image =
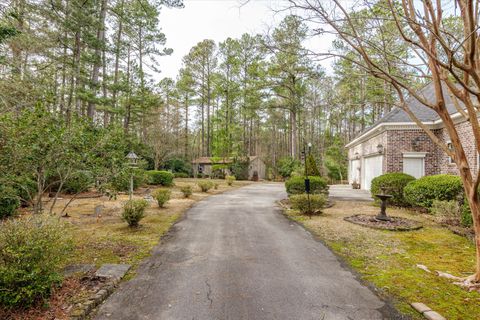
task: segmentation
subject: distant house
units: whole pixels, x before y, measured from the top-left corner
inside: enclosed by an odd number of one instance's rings
[[[423,130],[412,121],[406,112],[399,108],[394,109],[346,145],[349,159],[349,183],[359,183],[362,189],[370,189],[372,179],[385,173],[394,172],[402,172],[407,173],[417,178],[428,175],[447,173],[452,174],[459,174],[456,166],[446,154],[427,135]],[[477,172],[479,168],[479,158],[476,149],[471,126],[454,105],[450,97],[447,93],[444,98],[447,108],[455,122],[460,135],[462,144],[465,149],[470,167]],[[435,112],[422,104],[412,97],[407,102],[409,108],[418,118],[424,124],[428,126],[440,140],[451,146],[448,135],[441,120]],[[428,85],[419,91],[419,95],[424,97],[427,101],[434,102],[434,94],[432,85]],[[448,92],[446,88],[443,92]]]
[[[192,161],[193,167],[193,172],[194,176],[202,175],[206,175],[211,176],[215,165],[222,166],[226,167],[233,162],[233,157],[223,158],[201,157]],[[264,162],[260,157],[256,156],[249,156],[249,180],[254,180],[255,176],[259,179],[265,179],[266,173],[266,166]],[[223,168],[224,174],[230,174],[228,168]]]

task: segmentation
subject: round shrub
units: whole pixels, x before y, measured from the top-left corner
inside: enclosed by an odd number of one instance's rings
[[[129,191],[130,187],[131,171],[129,170],[123,170],[112,178],[110,182],[110,186],[117,191]],[[144,170],[140,169],[135,169],[133,172],[133,184],[134,190],[141,186],[145,181],[145,174]]]
[[[122,218],[126,222],[127,222],[130,227],[138,227],[140,221],[145,215],[145,210],[148,206],[148,202],[143,199],[133,199],[126,202],[123,209]]]
[[[212,181],[204,180],[206,181],[201,181],[197,182],[197,184],[200,188],[202,192],[207,192],[212,188],[214,187],[214,183]]]
[[[192,195],[193,191],[191,186],[189,185],[181,187],[181,191],[183,194],[185,198],[189,198]]]
[[[166,186],[168,187],[173,185],[174,174],[168,171],[162,171],[150,170],[152,171],[147,171],[148,181],[149,184]]]
[[[180,172],[176,172],[175,174],[174,172],[174,177],[177,178],[189,178],[189,174],[188,173]]]
[[[385,188],[385,193],[388,194],[393,195],[393,198],[389,199],[389,203],[396,206],[408,206],[409,204],[405,199],[403,193],[404,189],[409,182],[416,180],[413,176],[403,173],[388,173],[377,177],[372,180],[371,185],[371,193],[374,197],[374,195],[382,193],[382,188]]]
[[[305,178],[296,176],[297,177],[292,177],[285,182],[286,190],[289,195],[296,194],[301,194],[305,193]],[[314,176],[309,177],[310,181],[310,192],[313,194],[328,194],[328,189],[327,180],[321,177]]]
[[[236,177],[234,176],[228,175],[230,176],[226,176],[225,179],[227,183],[228,186],[232,186],[234,182],[236,179]]]
[[[0,185],[0,219],[11,216],[15,213],[16,209],[20,206],[20,201],[15,190],[13,188]]]
[[[171,191],[167,189],[158,189],[154,191],[153,196],[156,199],[158,204],[160,208],[164,207],[165,204],[170,200],[171,196]]]
[[[60,269],[73,246],[71,237],[67,226],[54,217],[41,215],[36,215],[15,219],[7,220],[0,225],[0,286],[2,293],[0,297],[0,304],[7,307],[29,307],[35,302],[49,297],[53,286],[59,284],[62,278]]]
[[[307,194],[296,194],[289,197],[292,208],[299,211],[302,214],[311,215],[315,214],[319,214],[326,204],[327,202],[327,196],[323,194],[312,194],[308,196]],[[310,205],[309,203],[310,200]]]
[[[404,188],[404,198],[411,206],[429,208],[432,206],[433,200],[444,200],[442,201],[457,200],[463,194],[463,186],[460,177],[452,175],[442,174],[440,175],[426,176],[411,182]]]

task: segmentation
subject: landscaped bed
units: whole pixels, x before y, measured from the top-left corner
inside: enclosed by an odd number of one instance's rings
[[[333,207],[325,209],[322,215],[309,218],[288,210],[286,214],[301,223],[321,239],[334,251],[342,257],[358,272],[365,281],[372,283],[380,290],[379,294],[393,300],[400,311],[409,315],[414,319],[424,319],[421,315],[410,307],[411,302],[422,302],[448,319],[479,319],[480,293],[467,291],[456,285],[450,280],[437,276],[434,271],[440,271],[463,277],[475,272],[475,246],[469,239],[458,235],[434,222],[428,216],[414,213],[405,209],[387,209],[389,216],[395,216],[417,220],[423,224],[423,228],[415,231],[398,232],[372,229],[350,223],[345,218],[359,213],[373,215],[378,214],[379,208],[370,203],[338,201]],[[429,273],[421,269],[416,265],[423,265],[433,272]]]
[[[207,192],[201,192],[196,183],[201,180],[191,179],[175,179],[175,186],[171,188],[171,200],[167,202],[164,208],[159,208],[156,201],[151,201],[147,209],[145,218],[141,220],[139,228],[130,228],[121,218],[122,207],[124,202],[128,200],[128,194],[119,194],[116,200],[109,200],[107,196],[89,198],[83,197],[72,202],[67,210],[68,216],[60,219],[68,222],[74,239],[74,249],[67,261],[67,265],[78,264],[93,264],[98,267],[106,263],[119,263],[132,265],[131,271],[127,274],[126,279],[134,277],[136,268],[142,259],[146,258],[174,223],[180,219],[185,211],[196,202],[210,196],[252,183],[247,181],[236,181],[233,186],[228,186],[225,180],[209,180],[218,185],[217,189],[213,188]],[[94,278],[80,275],[74,275],[65,279],[61,287],[55,289],[51,298],[46,305],[39,304],[27,310],[21,310],[9,311],[0,309],[0,319],[67,319],[73,305],[94,290],[96,284]],[[155,185],[136,190],[133,197],[140,200],[157,188]],[[188,198],[184,198],[181,188],[191,184],[194,193]],[[59,211],[70,198],[66,196],[57,203],[55,211]]]

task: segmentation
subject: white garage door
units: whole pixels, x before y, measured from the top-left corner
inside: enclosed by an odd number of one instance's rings
[[[383,161],[383,156],[379,155],[381,156],[375,156],[369,157],[364,159],[364,167],[363,172],[364,170],[363,178],[362,189],[369,190],[370,190],[371,185],[371,181],[376,177],[382,175],[383,169],[382,171]]]
[[[360,160],[351,160],[350,165],[350,183],[357,182],[355,183],[359,183],[360,182],[359,177],[360,179]]]

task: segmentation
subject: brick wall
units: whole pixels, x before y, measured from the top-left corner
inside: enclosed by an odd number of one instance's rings
[[[384,172],[403,172],[403,152],[426,152],[425,161],[425,174],[428,175],[438,174],[440,172],[440,168],[437,157],[438,153],[438,148],[423,130],[419,129],[414,130],[391,130],[387,131],[386,166]]]
[[[471,125],[467,122],[462,122],[457,125],[457,130],[459,134],[462,145],[466,153],[468,163],[475,173],[477,172],[479,166],[477,152],[474,139]],[[439,173],[448,174],[453,174],[458,175],[458,169],[454,163],[450,164],[449,159],[446,154],[442,149],[438,148],[437,152],[437,156],[439,163]],[[449,137],[447,131],[444,129],[439,129],[436,134],[441,140],[445,142],[449,141]]]

